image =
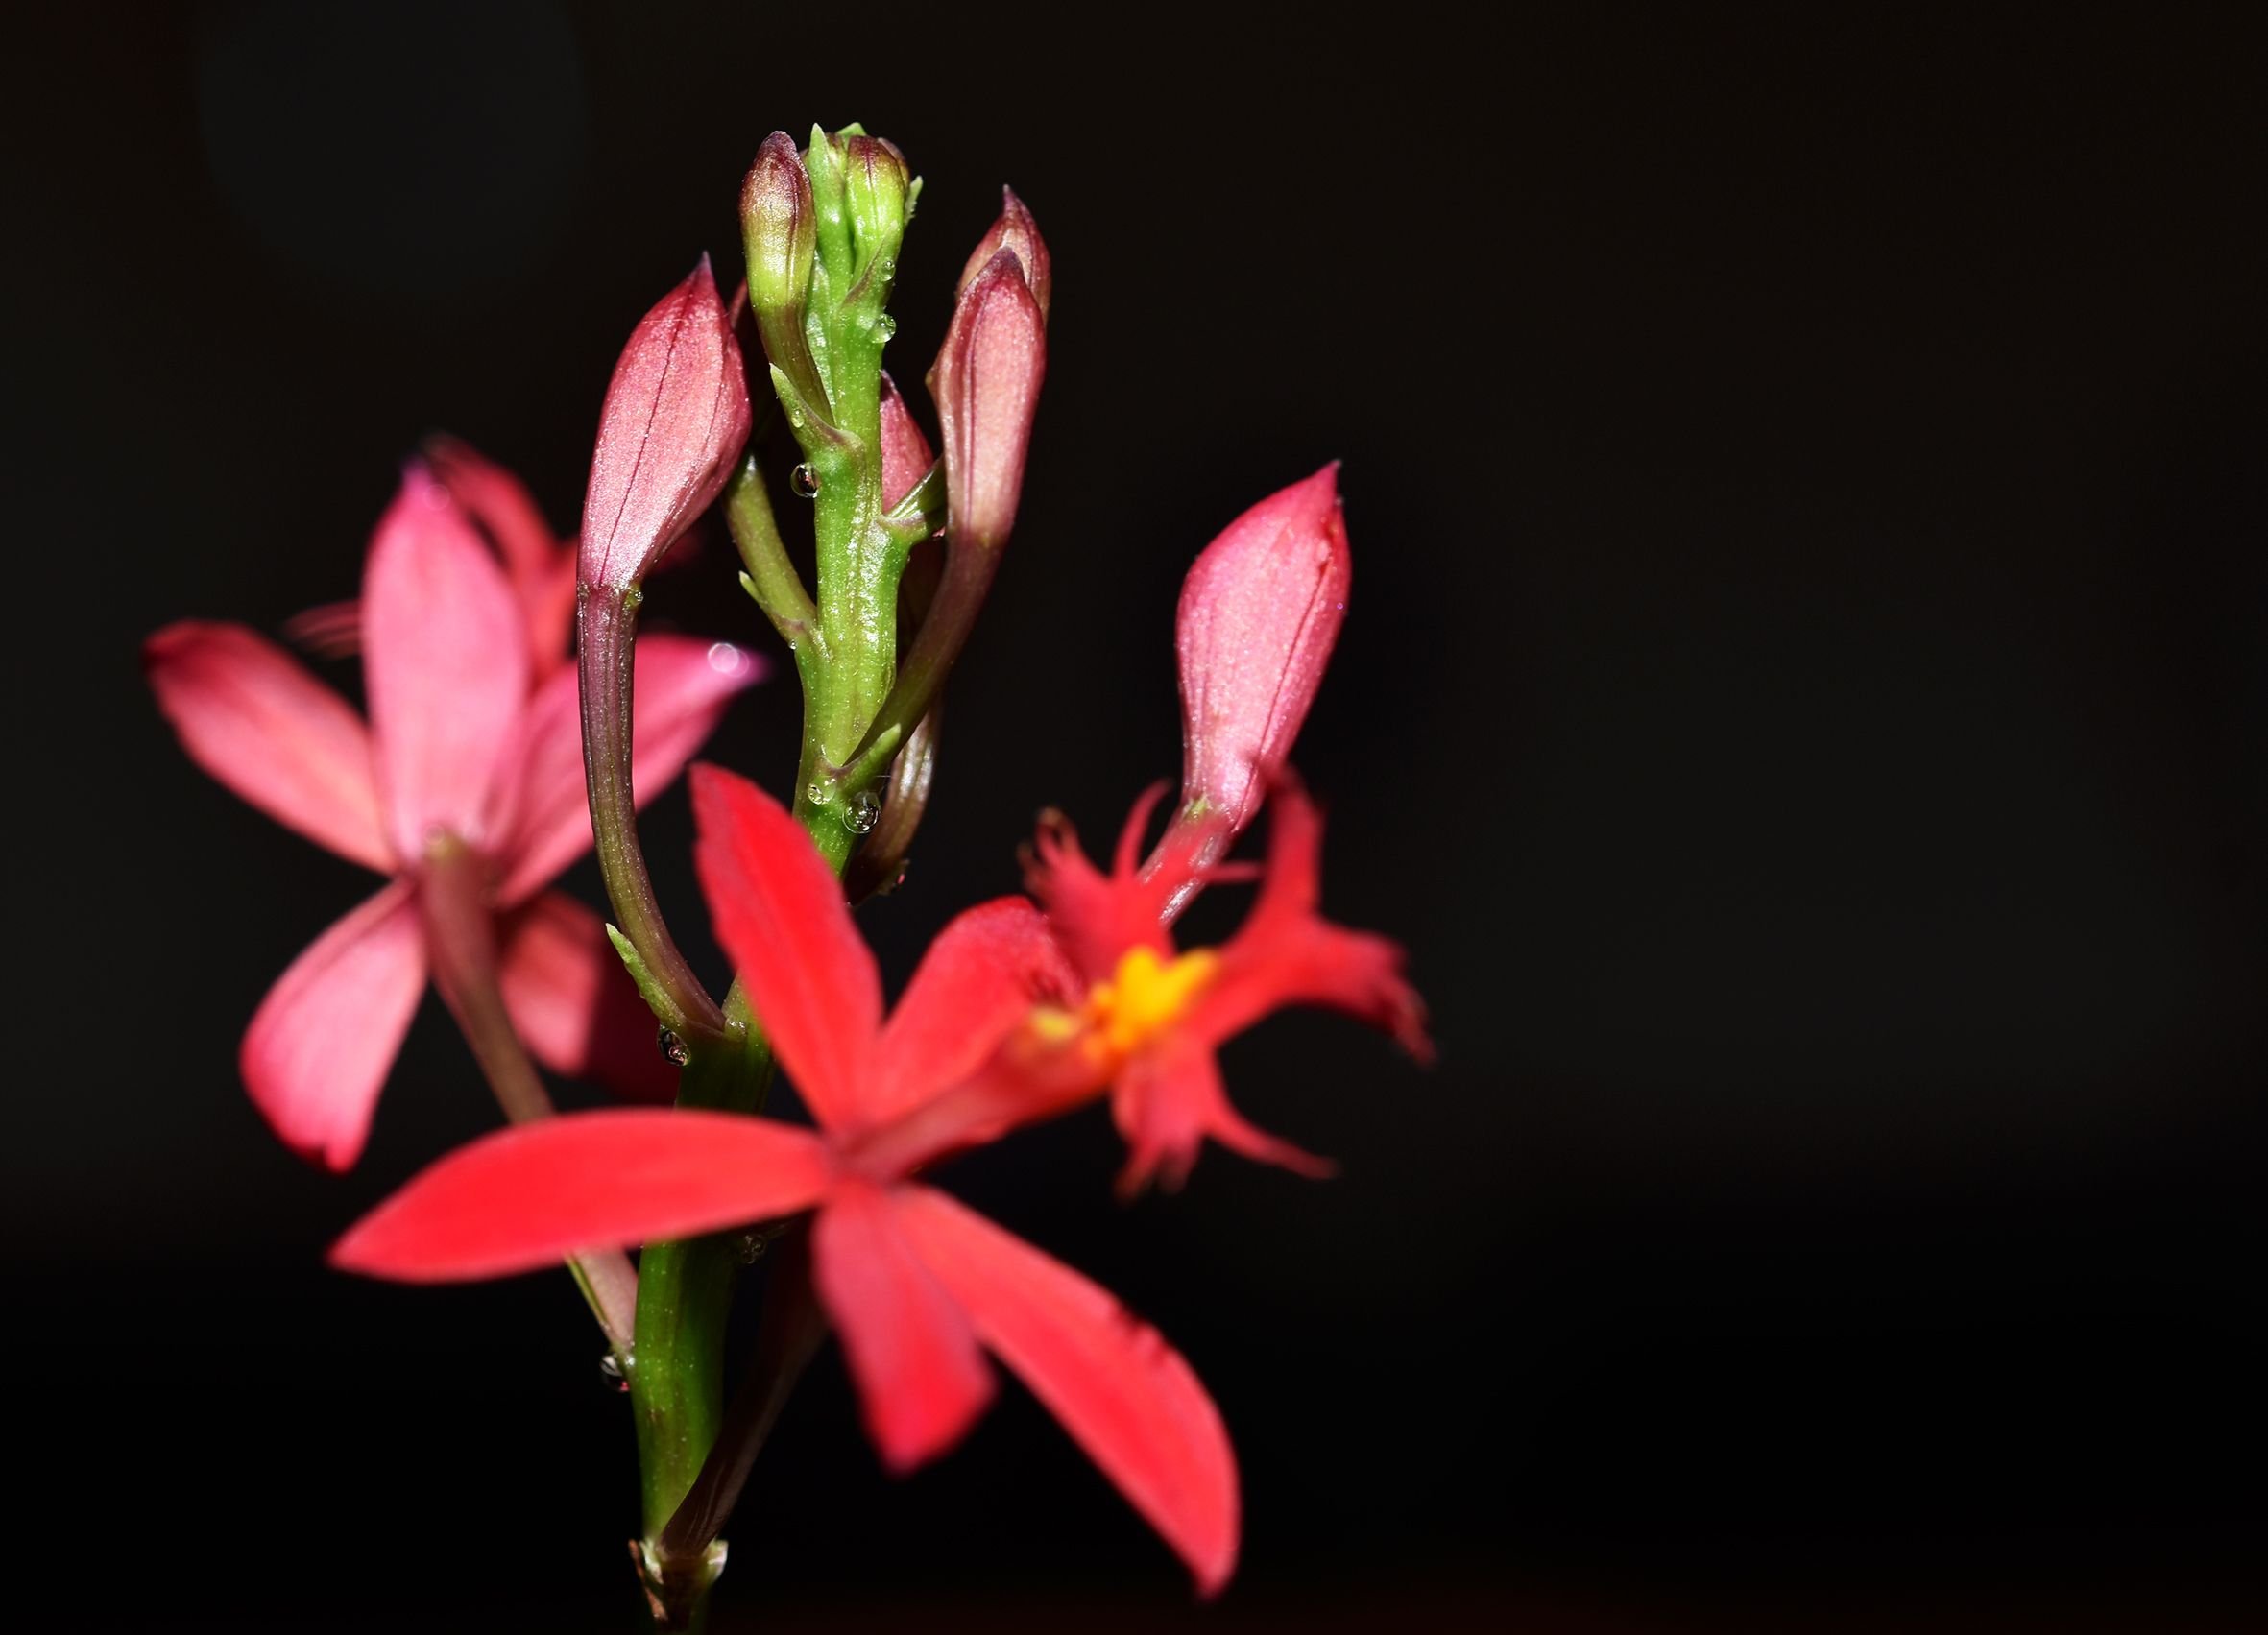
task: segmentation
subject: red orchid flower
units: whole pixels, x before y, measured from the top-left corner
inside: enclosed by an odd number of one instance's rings
[[[579,745],[576,674],[563,667],[533,687],[529,624],[506,576],[456,505],[424,466],[413,464],[372,542],[359,607],[370,726],[281,649],[244,626],[190,621],[162,629],[144,645],[147,675],[192,759],[253,805],[343,856],[393,878],[387,886],[320,936],[267,993],[244,1039],[239,1063],[253,1100],[287,1144],[340,1170],[352,1166],[366,1140],[375,1100],[426,981],[428,942],[420,885],[429,847],[445,836],[470,846],[486,866],[503,998],[532,1054],[558,1071],[665,1097],[669,1077],[653,1046],[653,1022],[623,975],[596,914],[544,885],[591,843]],[[639,644],[637,778],[641,798],[664,788],[711,731],[729,697],[760,677],[760,662],[736,647],[663,635]]]
[[[1134,1191],[1157,1174],[1170,1187],[1182,1182],[1207,1136],[1241,1153],[1310,1174],[1328,1174],[1332,1166],[1250,1125],[1227,1101],[1215,1055],[1218,1046],[1279,1007],[1305,1003],[1336,1008],[1384,1029],[1421,1061],[1431,1056],[1422,1002],[1402,977],[1403,950],[1386,938],[1338,926],[1317,915],[1321,822],[1299,785],[1278,775],[1267,862],[1256,900],[1238,932],[1220,948],[1176,951],[1165,912],[1204,880],[1241,877],[1243,865],[1209,865],[1229,814],[1176,825],[1147,866],[1137,867],[1140,841],[1166,785],[1156,785],[1138,802],[1121,836],[1110,875],[1090,863],[1066,822],[1044,823],[1026,868],[1026,887],[1045,908],[1053,934],[1089,991],[1078,1016],[1097,1072],[1112,1085],[1114,1120],[1131,1148],[1121,1190]]]
[[[747,781],[711,767],[692,770],[701,878],[722,941],[777,1051],[819,1126],[813,1132],[758,1117],[624,1109],[562,1117],[500,1131],[440,1161],[352,1229],[331,1252],[340,1267],[413,1282],[486,1277],[546,1266],[572,1250],[633,1245],[813,1210],[814,1285],[842,1339],[872,1437],[889,1468],[904,1472],[953,1447],[988,1403],[994,1386],[983,1350],[1016,1372],[1186,1562],[1206,1594],[1225,1583],[1238,1550],[1239,1505],[1235,1462],[1216,1407],[1185,1360],[1102,1289],[911,1175],[938,1152],[999,1133],[984,1118],[1000,1101],[955,1095],[1067,979],[1044,924],[1025,900],[1008,897],[967,911],[941,932],[886,1022],[876,965],[855,927],[838,882],[788,812]]]

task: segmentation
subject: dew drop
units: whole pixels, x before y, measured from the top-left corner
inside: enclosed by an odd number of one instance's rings
[[[815,498],[821,490],[818,475],[808,462],[796,465],[791,473],[790,485],[794,493],[800,497],[808,499]]]
[[[754,1264],[762,1257],[766,1246],[766,1239],[759,1233],[743,1234],[738,1250],[738,1261],[743,1265]]]
[[[814,781],[806,788],[805,797],[808,804],[813,806],[824,806],[830,804],[833,797],[833,791],[831,785],[824,781]]]
[[[690,1053],[685,1043],[672,1029],[664,1025],[658,1029],[657,1045],[662,1055],[674,1066],[682,1068],[688,1065],[690,1059]]]
[[[861,834],[871,831],[879,821],[880,804],[870,792],[861,791],[846,802],[839,815],[843,826],[852,832]]]
[[[885,343],[893,339],[897,328],[896,321],[893,316],[887,313],[877,315],[874,325],[874,331],[878,340]]]
[[[600,1369],[603,1378],[608,1381],[616,1392],[628,1392],[631,1387],[622,1361],[612,1351],[601,1355]]]

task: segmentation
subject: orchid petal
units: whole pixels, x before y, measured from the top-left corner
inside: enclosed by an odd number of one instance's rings
[[[814,1225],[814,1282],[841,1337],[869,1431],[885,1465],[895,1474],[907,1472],[953,1446],[989,1403],[996,1383],[966,1318],[902,1231],[888,1194],[869,1182],[846,1181],[833,1190]]]
[[[523,589],[545,575],[563,553],[559,541],[523,482],[513,473],[457,439],[438,435],[426,439],[422,450],[433,472],[457,505],[494,540],[515,587]]]
[[[1025,888],[1038,900],[1066,953],[1088,984],[1108,980],[1126,951],[1144,946],[1170,959],[1173,946],[1161,923],[1161,909],[1179,881],[1161,875],[1146,879],[1127,869],[1105,875],[1088,859],[1071,824],[1057,812],[1044,816],[1025,867]],[[1122,857],[1165,787],[1161,784],[1142,797],[1119,848]]]
[[[1336,1172],[1335,1165],[1261,1130],[1243,1118],[1228,1101],[1216,1058],[1209,1047],[1187,1045],[1130,1062],[1113,1088],[1113,1118],[1130,1151],[1118,1184],[1122,1195],[1132,1196],[1155,1177],[1170,1190],[1182,1185],[1208,1136],[1244,1156],[1320,1180]]]
[[[1233,1571],[1238,1549],[1240,1504],[1235,1458],[1217,1408],[1186,1360],[1107,1291],[931,1188],[908,1185],[895,1192],[897,1219],[930,1270],[959,1304],[982,1343],[1015,1372],[1190,1567],[1203,1595],[1218,1593]]]
[[[1318,917],[1321,820],[1313,803],[1295,783],[1284,783],[1275,794],[1266,874],[1252,908],[1236,935],[1220,949],[1218,969],[1186,1022],[1190,1037],[1216,1044],[1241,1031],[1272,1010],[1292,1004],[1315,1004],[1339,1010],[1390,1033],[1402,1046],[1422,1061],[1431,1057],[1423,1002],[1403,977],[1404,950],[1388,939],[1339,926]]]
[[[501,855],[500,902],[510,906],[543,886],[592,845],[581,736],[578,674],[569,666],[541,685],[525,711],[511,781],[519,802]],[[669,635],[647,635],[636,648],[634,786],[640,806],[670,784],[715,726],[732,695],[763,677],[766,665],[759,657],[734,644]]]
[[[397,866],[381,824],[368,730],[349,706],[279,647],[241,625],[183,621],[159,630],[143,646],[144,666],[158,702],[193,761],[250,804],[297,831],[359,864],[389,874]]]
[[[832,1132],[867,1122],[881,1006],[879,972],[850,915],[839,882],[800,824],[773,798],[735,774],[704,764],[692,767],[688,779],[699,835],[694,856],[717,935],[746,989],[753,1009],[816,1121]]]
[[[633,1246],[799,1213],[818,1201],[830,1179],[827,1150],[811,1133],[766,1119],[724,1113],[622,1109],[567,1115],[500,1130],[441,1158],[357,1223],[331,1248],[330,1262],[343,1269],[403,1282],[460,1282],[537,1269],[582,1251]]]
[[[382,791],[396,849],[404,858],[418,856],[431,829],[445,829],[476,845],[487,839],[482,825],[500,762],[518,730],[530,674],[524,625],[504,575],[443,488],[420,466],[411,466],[399,494],[378,526],[367,565],[362,600],[366,680]]]
[[[877,1119],[889,1118],[971,1077],[1040,1000],[1062,1000],[1076,984],[1038,910],[1023,897],[1004,897],[965,911],[949,924],[932,942],[883,1028],[876,1067],[877,1086],[866,1111]]]
[[[504,919],[498,928],[498,977],[503,998],[520,1037],[538,1061],[566,1076],[599,1081],[617,1094],[639,1101],[665,1104],[676,1094],[677,1070],[658,1049],[656,1020],[638,993],[596,913],[562,893],[547,891]]]
[[[365,1144],[374,1105],[422,993],[426,971],[423,934],[410,881],[398,879],[331,926],[299,956],[268,992],[246,1032],[240,1049],[240,1070],[253,1101],[285,1143],[341,1172],[353,1165]]]

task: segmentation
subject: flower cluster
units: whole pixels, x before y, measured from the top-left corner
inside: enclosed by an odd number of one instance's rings
[[[1239,1547],[1239,1478],[1221,1416],[1187,1360],[1100,1287],[958,1203],[931,1178],[955,1154],[1100,1102],[1127,1145],[1121,1190],[1183,1184],[1206,1142],[1316,1176],[1330,1165],[1249,1123],[1227,1095],[1217,1049],[1282,1007],[1335,1008],[1426,1054],[1424,1017],[1395,944],[1321,915],[1321,818],[1287,763],[1344,617],[1351,561],[1332,466],[1254,505],[1194,562],[1177,614],[1185,749],[1182,790],[1146,855],[1164,784],[1138,801],[1104,870],[1052,814],[1025,853],[1026,892],[968,907],[938,935],[893,1009],[852,913],[857,899],[894,880],[929,799],[944,684],[969,638],[1017,516],[1046,359],[1053,268],[1032,214],[1014,194],[967,264],[929,383],[941,458],[881,363],[899,246],[919,189],[896,147],[857,129],[764,141],[742,193],[752,325],[799,456],[791,487],[814,503],[815,589],[785,552],[751,432],[748,369],[706,261],[638,325],[607,393],[578,542],[553,540],[523,488],[461,445],[432,446],[376,530],[358,604],[316,622],[360,644],[371,717],[368,727],[277,646],[237,626],[178,624],[149,642],[152,685],[193,757],[256,806],[391,880],[302,955],[258,1010],[242,1052],[251,1095],[288,1143],[341,1168],[360,1152],[374,1101],[429,972],[514,1122],[427,1167],[337,1241],[336,1266],[412,1283],[494,1277],[569,1262],[582,1278],[638,1405],[647,1527],[635,1552],[658,1619],[682,1623],[722,1564],[716,1531],[823,1319],[839,1337],[876,1449],[900,1473],[953,1448],[993,1397],[995,1358],[1035,1394],[1212,1593],[1229,1577]],[[733,644],[636,632],[643,576],[714,505],[747,565],[742,584],[787,643],[806,696],[806,733],[789,805],[722,767],[691,768],[698,876],[735,986],[712,998],[670,935],[637,842],[636,805],[669,782],[761,662]],[[767,1280],[766,1340],[729,1419],[721,1420],[721,1355],[691,1303],[728,1298],[732,1277],[699,1271],[749,1233],[797,1245]],[[1218,947],[1181,947],[1173,924],[1200,889],[1253,884],[1243,924]],[[648,1105],[554,1115],[530,1060],[607,1081]],[[543,886],[594,837],[615,924]],[[808,1127],[760,1111],[775,1064],[795,1083]],[[1265,805],[1265,857],[1228,859]]]

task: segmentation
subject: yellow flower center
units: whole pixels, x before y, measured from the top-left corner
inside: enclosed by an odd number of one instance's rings
[[[1208,950],[1191,950],[1168,962],[1147,947],[1136,947],[1122,956],[1109,981],[1095,985],[1088,998],[1084,1017],[1114,1053],[1129,1055],[1175,1022],[1216,971],[1218,955]]]

